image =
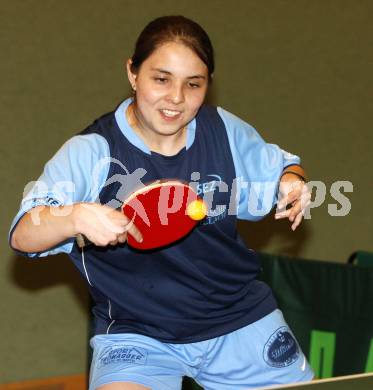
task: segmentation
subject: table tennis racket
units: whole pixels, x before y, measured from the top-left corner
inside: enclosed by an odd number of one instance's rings
[[[207,208],[205,203],[188,184],[178,180],[168,180],[155,181],[132,193],[123,203],[121,208],[123,213],[132,221],[142,234],[143,240],[141,243],[137,242],[132,235],[128,234],[127,242],[131,247],[142,250],[154,249],[168,245],[186,236],[197,224],[201,220],[207,215]],[[83,235],[79,234],[77,238],[78,247],[83,247],[87,244],[87,240]]]

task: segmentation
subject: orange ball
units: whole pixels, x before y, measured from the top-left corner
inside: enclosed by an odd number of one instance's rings
[[[192,219],[197,221],[201,220],[206,217],[207,213],[207,208],[205,202],[202,200],[196,200],[189,203],[189,204],[186,211],[188,216]]]

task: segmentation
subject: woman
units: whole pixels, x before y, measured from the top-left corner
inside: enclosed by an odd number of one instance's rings
[[[12,226],[10,237],[12,248],[36,257],[66,251],[87,281],[94,301],[95,335],[90,342],[94,350],[90,379],[90,389],[113,390],[157,389],[180,389],[183,375],[191,376],[206,389],[217,390],[245,389],[312,379],[312,371],[279,310],[268,286],[256,280],[260,265],[254,252],[246,248],[236,231],[236,218],[255,220],[269,212],[275,203],[277,187],[282,195],[275,218],[289,218],[293,231],[300,223],[308,197],[299,158],[283,151],[276,145],[266,144],[252,127],[221,108],[207,106],[203,104],[214,70],[213,48],[205,31],[195,22],[180,16],[157,18],[148,24],[137,40],[134,54],[127,64],[128,77],[135,96],[126,100],[113,112],[101,117],[79,135],[68,141],[47,164],[40,179],[25,198]],[[173,245],[149,252],[137,252],[125,245],[128,232],[141,242],[141,233],[116,207],[117,197],[122,199],[139,183],[170,177],[195,182],[202,196],[213,196],[208,216],[189,236]],[[85,251],[83,259],[73,237],[82,233],[95,244]]]

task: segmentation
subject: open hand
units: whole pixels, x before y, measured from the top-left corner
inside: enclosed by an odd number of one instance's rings
[[[282,176],[279,186],[279,199],[276,210],[275,219],[279,219],[288,218],[291,223],[292,221],[291,229],[294,231],[300,224],[303,218],[305,210],[310,205],[311,194],[307,184],[296,175],[289,172]]]

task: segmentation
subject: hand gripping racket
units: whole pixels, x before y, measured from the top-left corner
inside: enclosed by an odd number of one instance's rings
[[[143,241],[139,244],[129,233],[127,239],[128,245],[134,248],[142,250],[154,249],[168,245],[184,237],[193,230],[199,221],[206,217],[207,213],[207,208],[205,203],[188,184],[181,181],[172,179],[159,180],[149,184],[131,194],[123,203],[121,210],[135,225],[141,233],[143,237]],[[77,242],[79,247],[83,247],[90,242],[80,233],[77,237]]]

